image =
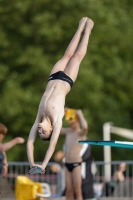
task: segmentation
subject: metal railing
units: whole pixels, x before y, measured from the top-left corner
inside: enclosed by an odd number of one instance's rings
[[[38,174],[36,175],[32,174],[32,175],[28,173],[30,168],[28,162],[9,162],[8,165],[8,175],[7,173],[6,177],[12,186],[13,189],[15,189],[15,183],[17,176],[25,176],[32,180],[36,182],[44,183],[48,183],[51,189],[51,193],[54,187],[54,191],[53,192],[59,195],[62,193],[62,174],[62,169],[60,165],[54,162],[49,162],[47,166],[46,171],[44,175]],[[58,171],[58,173],[56,173],[51,170],[51,166],[54,165],[57,167]],[[39,161],[38,164],[40,164]]]
[[[133,161],[114,161],[110,162],[95,162],[97,170],[95,175],[94,176],[94,189],[95,195],[96,197],[109,196],[113,198],[111,199],[118,197],[133,197]],[[119,181],[119,177],[115,176],[114,178],[114,175],[117,171],[119,166],[121,163],[125,163],[126,164],[126,168],[124,172],[123,171],[124,179],[124,180]],[[104,181],[106,180],[104,168],[108,165],[111,165],[111,180],[108,182]]]
[[[109,196],[113,198],[120,197],[133,197],[133,161],[113,161],[110,163],[108,163],[97,161],[93,163],[96,167],[95,172],[97,173],[93,174],[94,180],[94,189],[95,197],[100,198]],[[8,162],[9,165],[7,177],[12,186],[15,187],[15,181],[17,176],[19,175],[23,175],[28,177],[32,180],[36,182],[44,182],[49,184],[51,188],[55,188],[53,194],[56,193],[56,195],[61,195],[62,192],[64,188],[63,189],[64,181],[64,177],[62,174],[62,169],[60,165],[54,162],[49,162],[44,175],[30,175],[28,172],[30,168],[29,167],[29,163],[27,162]],[[119,164],[124,163],[122,162],[126,163],[126,169],[124,173],[125,177],[126,178],[122,181],[114,180],[113,174],[117,171]],[[106,182],[106,177],[103,175],[105,174],[104,169],[106,165],[111,165],[111,180],[110,182]],[[52,165],[56,165],[59,170],[58,169],[59,173],[53,173],[50,169]]]

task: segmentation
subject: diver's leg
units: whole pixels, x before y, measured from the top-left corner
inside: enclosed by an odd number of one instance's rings
[[[60,71],[64,71],[64,70],[66,67],[71,58],[75,52],[77,48],[78,44],[80,40],[81,35],[85,27],[86,21],[87,21],[87,17],[85,17],[80,20],[78,28],[68,47],[65,52],[63,56],[54,66],[50,74],[56,73],[56,72]]]
[[[75,81],[77,77],[79,69],[80,64],[84,57],[87,51],[88,44],[89,40],[89,37],[91,33],[91,29],[93,28],[93,24],[94,24],[92,20],[88,18],[86,23],[83,37],[79,45],[74,54],[70,60],[64,71],[73,81]]]

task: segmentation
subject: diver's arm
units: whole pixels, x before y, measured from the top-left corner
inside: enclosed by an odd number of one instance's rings
[[[62,125],[62,119],[59,118],[55,124],[53,131],[52,136],[50,140],[49,146],[44,159],[42,164],[42,168],[45,169],[46,167],[46,166],[51,158],[55,150],[55,149],[58,139]]]
[[[27,154],[30,165],[30,168],[33,164],[34,166],[34,142],[36,137],[37,131],[37,124],[38,126],[37,122],[35,122],[32,127],[28,138],[27,145]]]

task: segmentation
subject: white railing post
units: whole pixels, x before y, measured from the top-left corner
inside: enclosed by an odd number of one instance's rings
[[[105,124],[104,122],[103,129],[103,139],[104,141],[108,141],[111,140],[111,135],[112,133],[120,136],[123,137],[133,140],[133,130],[117,127],[113,126],[113,123],[111,122],[106,122]],[[108,182],[111,180],[111,164],[110,166],[111,160],[111,146],[105,146],[103,147],[104,151],[104,157],[105,167],[104,169],[105,181]],[[106,164],[107,163],[109,164]]]
[[[111,147],[109,146],[104,146],[104,160],[105,164],[104,169],[104,173],[105,181],[108,182],[111,180],[111,163],[110,165],[111,159]],[[112,123],[108,122],[106,123],[104,123],[103,128],[103,140],[106,141],[110,140],[111,139],[110,136],[110,132]],[[107,163],[109,164],[106,164]]]

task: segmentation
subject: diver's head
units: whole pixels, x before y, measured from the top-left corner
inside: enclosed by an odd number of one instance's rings
[[[50,140],[52,133],[53,130],[51,125],[49,123],[43,122],[41,123],[39,123],[38,126],[38,131],[40,139],[44,141],[50,141]]]

